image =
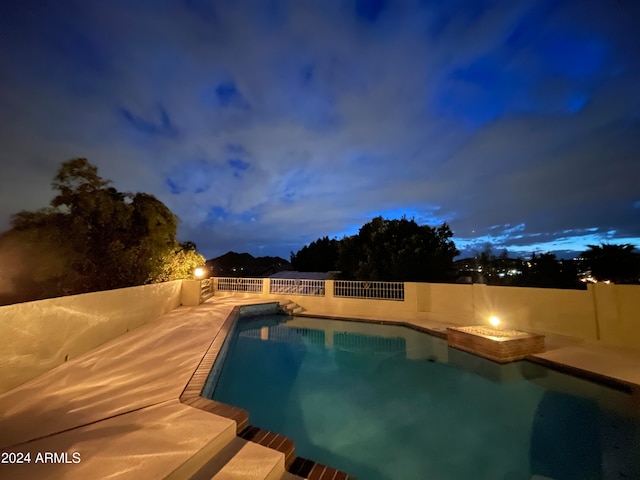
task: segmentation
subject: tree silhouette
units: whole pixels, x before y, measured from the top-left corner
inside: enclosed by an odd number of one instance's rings
[[[640,283],[640,254],[635,251],[634,245],[628,244],[623,244],[619,245],[602,243],[601,245],[588,245],[589,249],[580,255],[585,259],[585,263],[591,272],[592,276],[599,281],[611,281],[615,283]]]
[[[304,272],[326,272],[336,270],[339,256],[339,244],[338,240],[329,238],[325,236],[304,247],[296,253],[291,252],[291,262],[293,270]]]
[[[581,289],[585,286],[579,282],[577,268],[574,262],[570,260],[559,260],[555,254],[549,253],[535,254],[534,252],[528,262],[529,268],[523,268],[523,275],[520,285],[534,287],[561,288],[572,288]]]
[[[340,252],[338,268],[341,272],[341,277],[360,280],[408,281],[442,281],[447,279],[453,266],[453,258],[459,253],[451,239],[453,234],[446,223],[438,227],[420,226],[413,220],[401,219],[389,220],[377,217],[361,227],[358,234],[344,239],[340,243]]]

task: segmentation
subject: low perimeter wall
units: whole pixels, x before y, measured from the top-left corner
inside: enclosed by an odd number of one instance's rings
[[[500,317],[505,327],[546,334],[566,335],[613,346],[640,349],[640,286],[631,285],[591,284],[584,290],[489,286],[480,284],[467,285],[451,284],[404,283],[404,300],[388,300],[336,297],[334,293],[334,281],[325,280],[321,295],[297,295],[293,289],[290,293],[271,294],[270,279],[266,278],[262,280],[262,290],[254,293],[272,299],[287,299],[296,303],[309,312],[321,315],[391,320],[438,321],[461,325],[486,324],[489,316],[494,315]],[[215,295],[238,294],[219,290],[217,277],[214,281]]]
[[[507,327],[542,333],[567,335],[614,346],[640,349],[640,286],[599,284],[589,285],[588,291],[475,285],[403,283],[403,300],[388,300],[341,297],[334,295],[334,281],[326,280],[319,295],[300,295],[293,292],[271,294],[271,279],[247,279],[259,289],[249,293],[277,301],[286,299],[295,302],[309,312],[321,315],[389,320],[438,321],[459,325],[484,324],[490,315],[498,315]],[[196,305],[203,299],[200,281],[178,281],[63,297],[0,307],[0,394],[128,331],[151,321],[180,305]],[[218,289],[218,278],[213,278],[215,295],[243,295],[238,293],[222,292]]]
[[[128,331],[151,321],[180,305],[182,281],[178,280],[170,282],[62,297],[10,305],[0,307],[0,394],[23,383]]]

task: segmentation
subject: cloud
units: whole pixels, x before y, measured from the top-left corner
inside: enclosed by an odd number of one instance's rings
[[[156,122],[144,119],[133,114],[128,110],[124,108],[119,109],[123,118],[131,125],[141,132],[146,134],[170,137],[175,137],[178,135],[178,131],[173,125],[166,110],[161,106],[159,106],[158,111],[159,120]]]
[[[244,97],[238,90],[236,86],[233,82],[225,82],[216,86],[214,90],[218,105],[222,107],[233,107],[241,109],[249,109],[250,106]]]
[[[352,232],[375,215],[406,216],[431,225],[447,221],[463,246],[487,242],[522,249],[543,245],[567,249],[600,236],[611,240],[640,238],[635,180],[640,174],[636,153],[640,146],[639,37],[627,4],[613,6],[594,1],[536,2],[406,1],[295,2],[169,0],[158,2],[71,3],[67,10],[46,2],[29,10],[13,1],[0,25],[6,36],[0,59],[5,74],[0,80],[0,161],[4,166],[0,197],[0,227],[7,227],[11,212],[44,206],[53,195],[48,185],[61,161],[78,156],[88,157],[121,190],[153,193],[181,217],[180,237],[196,241],[208,257],[230,250],[287,254],[320,236]]]

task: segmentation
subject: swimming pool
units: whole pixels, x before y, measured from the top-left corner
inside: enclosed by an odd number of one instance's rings
[[[502,365],[448,347],[445,340],[401,326],[274,315],[240,320],[236,323],[219,376],[210,383],[213,399],[248,409],[252,425],[284,434],[295,441],[297,454],[342,470],[361,480],[401,479],[497,479],[512,480],[537,478],[566,479],[640,479],[640,426],[632,416],[633,406],[630,394],[564,374],[525,361]]]

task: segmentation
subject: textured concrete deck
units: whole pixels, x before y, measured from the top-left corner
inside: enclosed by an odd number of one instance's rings
[[[0,478],[63,478],[68,479],[111,478],[159,479],[167,476],[204,448],[215,450],[216,442],[224,445],[235,437],[235,422],[179,403],[178,399],[220,327],[236,304],[257,303],[249,298],[223,298],[195,307],[180,307],[163,316],[47,373],[0,396],[0,449],[4,452],[31,452],[30,464],[0,465]],[[36,463],[38,453],[67,454],[67,462],[74,462],[73,452],[80,453],[80,463]],[[64,456],[59,456],[56,461],[65,461]]]
[[[199,307],[179,307],[158,320],[134,330],[15,389],[0,396],[0,449],[4,452],[31,452],[31,463],[19,465],[0,464],[0,478],[63,478],[68,479],[109,478],[138,479],[181,478],[175,472],[186,471],[184,465],[199,454],[216,451],[235,439],[235,422],[179,403],[178,399],[217,332],[235,305],[274,301],[264,296],[228,296],[212,298]],[[615,378],[633,385],[634,395],[640,396],[640,352],[609,348],[557,337],[549,339],[550,350],[538,356],[554,363]],[[74,462],[73,452],[80,453],[80,463],[36,463],[37,453],[67,454],[67,462]],[[438,331],[446,329],[447,324],[420,321],[416,325]],[[224,470],[215,478],[253,478]],[[253,445],[243,449],[244,454],[255,449]],[[284,478],[294,477],[287,473]]]

